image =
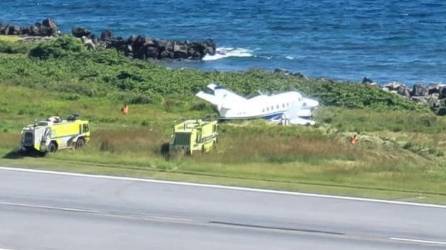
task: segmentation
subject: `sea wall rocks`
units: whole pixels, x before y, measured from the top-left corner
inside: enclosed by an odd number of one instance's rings
[[[47,18],[42,21],[43,22],[38,22],[33,25],[26,27],[22,27],[17,25],[7,24],[0,24],[0,35],[14,35],[37,36],[54,36],[58,34],[59,33],[59,29],[56,23],[51,19]]]
[[[399,95],[409,99],[416,102],[422,103],[429,106],[433,112],[439,115],[446,115],[446,84],[432,84],[428,85],[422,84],[415,84],[411,86],[401,83],[394,82],[381,85],[380,86],[384,91],[388,91]]]
[[[82,38],[86,41],[91,41],[97,46],[102,46],[106,48],[114,48],[130,57],[141,59],[192,59],[194,60],[203,58],[207,54],[214,55],[216,51],[216,44],[211,40],[207,40],[198,42],[167,40],[161,40],[139,35],[137,36],[131,36],[128,38],[114,37],[111,31],[106,31],[102,32],[98,39],[93,33],[86,29],[81,27],[72,28],[72,35],[79,38]]]
[[[109,31],[102,32],[99,38],[92,32],[85,28],[81,27],[74,27],[71,32],[74,37],[81,38],[88,48],[93,49],[100,47],[108,48],[112,48],[122,52],[129,57],[141,59],[187,59],[198,60],[203,58],[206,54],[215,55],[216,49],[216,45],[212,40],[196,41],[189,41],[163,40],[142,36],[131,36],[128,38],[116,37]],[[47,18],[28,27],[23,27],[10,24],[0,24],[0,35],[17,35],[29,37],[46,37],[55,36],[62,34],[57,25],[53,20]]]

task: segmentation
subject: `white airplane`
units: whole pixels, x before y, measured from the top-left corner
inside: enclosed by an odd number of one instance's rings
[[[291,91],[273,95],[266,95],[262,94],[248,99],[241,96],[216,84],[213,83],[208,85],[206,89],[197,93],[196,96],[216,106],[222,120],[223,119],[249,119],[262,118],[279,123],[286,124],[315,125],[315,122],[311,119],[313,110],[319,106],[319,102],[315,100],[303,97],[299,92]]]

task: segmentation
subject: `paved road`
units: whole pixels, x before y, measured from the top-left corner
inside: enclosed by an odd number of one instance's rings
[[[375,249],[446,249],[446,206],[425,206],[340,198],[276,192],[264,192],[245,189],[233,189],[200,185],[177,184],[166,182],[141,181],[123,178],[108,178],[11,170],[0,167],[0,249],[179,249]]]

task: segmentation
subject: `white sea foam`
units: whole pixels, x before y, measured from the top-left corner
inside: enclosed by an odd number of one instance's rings
[[[289,60],[293,60],[296,58],[292,56],[286,56],[285,58]]]
[[[205,61],[210,61],[217,60],[230,57],[253,57],[254,55],[252,51],[252,50],[247,49],[243,48],[238,48],[220,47],[222,48],[217,48],[216,51],[215,55],[207,55],[202,59]]]

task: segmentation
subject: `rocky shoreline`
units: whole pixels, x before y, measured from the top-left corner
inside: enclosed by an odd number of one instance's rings
[[[369,87],[378,88],[410,100],[427,106],[437,115],[446,115],[446,84],[436,83],[438,84],[420,84],[408,85],[403,83],[397,82],[393,82],[382,84],[376,82],[370,79],[371,78],[364,77],[360,83]],[[294,76],[295,77],[308,79],[310,78],[299,72],[291,72],[287,70],[279,69],[275,69],[273,72],[275,73]],[[329,82],[335,82],[335,80],[323,78],[318,79],[323,79]]]
[[[182,59],[201,60],[206,54],[214,55],[216,51],[216,44],[210,39],[199,42],[168,40],[163,40],[137,35],[138,36],[133,35],[127,38],[118,37],[114,37],[111,31],[103,31],[98,38],[95,34],[84,28],[80,27],[72,28],[72,35],[83,40],[85,44],[93,48],[100,46],[107,48],[113,48],[124,53],[127,56],[139,59]]]
[[[429,85],[415,84],[410,87],[404,83],[393,82],[382,85],[379,85],[382,89],[409,99],[413,101],[421,103],[427,105],[435,114],[440,115],[446,115],[446,84],[431,84]]]
[[[32,25],[24,27],[12,24],[4,24],[0,23],[0,35],[9,35],[30,36],[39,36],[43,37],[50,36],[57,36],[60,32],[58,27],[56,23],[51,19],[47,18],[41,22],[37,22]]]
[[[113,36],[112,31],[103,31],[99,37],[83,27],[74,27],[71,32],[73,36],[79,38],[90,48],[94,49],[100,47],[109,48],[113,48],[121,52],[130,57],[140,59],[180,59],[201,60],[206,54],[213,55],[216,53],[216,43],[210,39],[202,41],[188,41],[166,40],[156,39],[140,35],[133,35],[127,38]],[[0,35],[12,35],[36,37],[53,37],[63,35],[55,21],[48,18],[29,26],[22,27],[17,25],[7,24],[0,24]]]

